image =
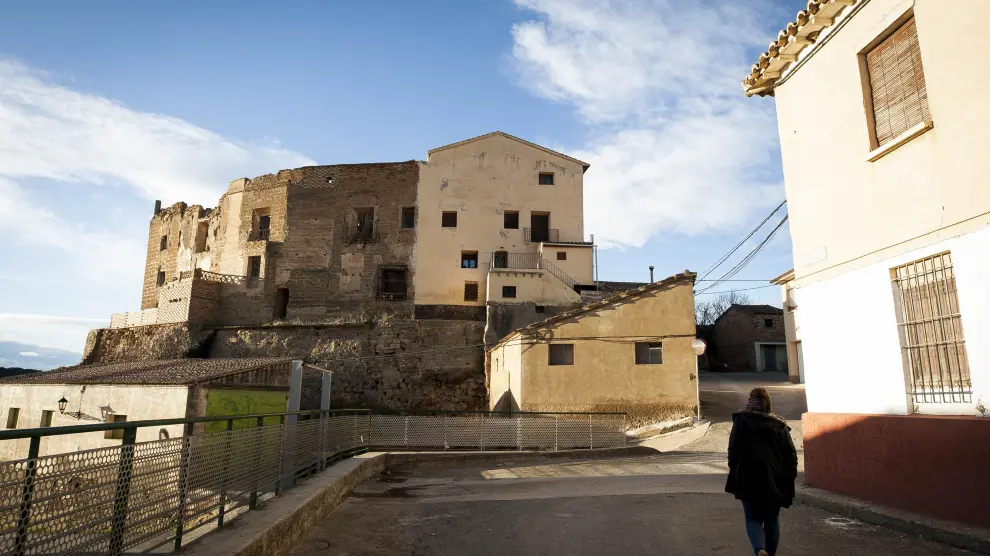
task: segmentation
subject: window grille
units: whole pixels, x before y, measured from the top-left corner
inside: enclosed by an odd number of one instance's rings
[[[916,403],[947,403],[972,401],[971,381],[958,301],[956,284],[950,253],[946,252],[891,269],[902,355],[909,390]]]
[[[464,291],[464,301],[477,301],[479,294],[479,286],[478,282],[465,282]]]
[[[882,146],[913,126],[931,118],[917,32],[914,17],[865,55],[873,105],[876,147]]]

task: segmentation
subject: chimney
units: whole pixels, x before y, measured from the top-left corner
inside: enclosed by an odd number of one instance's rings
[[[652,265],[649,266],[650,276],[650,283],[653,283],[654,281],[654,266]]]
[[[154,211],[154,215],[158,215],[161,211],[161,200],[156,200],[155,202]]]

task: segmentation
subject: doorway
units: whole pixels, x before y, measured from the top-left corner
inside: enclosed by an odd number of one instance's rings
[[[531,213],[531,241],[535,243],[546,242],[550,241],[550,232],[549,213]]]
[[[279,320],[285,320],[287,316],[287,312],[289,297],[289,290],[286,288],[277,288],[274,311],[274,319]]]

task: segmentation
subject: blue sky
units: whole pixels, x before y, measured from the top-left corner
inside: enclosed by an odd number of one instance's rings
[[[739,240],[784,197],[772,100],[744,98],[739,84],[749,65],[803,5],[803,0],[613,0],[473,0],[414,2],[368,0],[361,2],[99,2],[7,3],[0,27],[0,340],[81,351],[87,330],[107,324],[111,312],[138,309],[147,229],[154,199],[214,205],[230,180],[299,165],[422,159],[430,148],[495,130],[505,131],[591,162],[586,181],[586,230],[604,245],[599,257],[601,279],[645,280],[651,263],[660,278],[686,269],[703,270]],[[738,278],[769,279],[792,266],[787,228]],[[780,302],[775,287],[748,291],[757,302]],[[718,289],[764,286],[765,282],[733,282]]]

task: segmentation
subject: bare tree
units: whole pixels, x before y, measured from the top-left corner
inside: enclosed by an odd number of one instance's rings
[[[748,304],[752,303],[752,299],[744,293],[729,291],[710,296],[696,297],[695,305],[696,317],[696,324],[701,326],[714,324],[715,320],[720,316],[733,304]]]

